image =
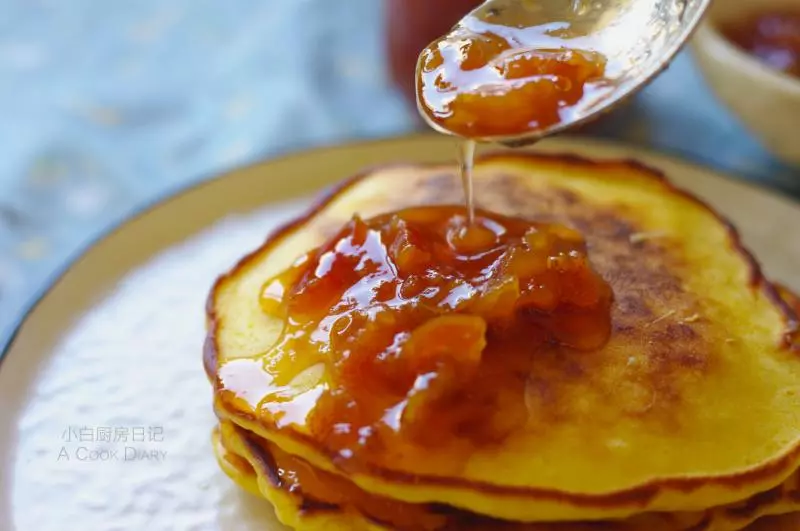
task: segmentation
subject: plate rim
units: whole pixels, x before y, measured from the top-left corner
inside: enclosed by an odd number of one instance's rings
[[[204,174],[198,179],[169,188],[160,193],[133,206],[129,212],[112,221],[105,227],[80,244],[63,259],[39,284],[27,298],[0,337],[0,370],[18,338],[23,327],[37,308],[78,263],[95,247],[107,240],[135,220],[143,217],[191,192],[196,191],[236,174],[313,152],[317,154],[354,147],[366,147],[432,138],[442,138],[438,133],[418,132],[373,139],[361,139],[302,147],[235,166],[216,172]],[[730,181],[759,193],[800,207],[800,201],[779,189],[749,179],[743,174],[713,167],[709,161],[672,150],[661,150],[624,141],[580,135],[562,135],[552,139],[566,145],[557,147],[555,152],[567,152],[570,143],[614,148],[632,152],[630,156],[613,157],[619,160],[637,160],[636,154],[643,154],[647,158],[666,158],[685,165],[693,166],[705,172]],[[648,167],[657,166],[649,161],[641,161]]]

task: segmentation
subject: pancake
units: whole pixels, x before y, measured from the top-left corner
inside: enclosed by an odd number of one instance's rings
[[[212,433],[212,443],[214,448],[214,452],[221,469],[239,486],[244,490],[256,496],[261,496],[261,491],[258,483],[259,476],[264,474],[265,471],[260,469],[257,473],[251,462],[255,463],[256,461],[254,456],[245,452],[237,452],[232,449],[232,443],[225,444],[222,439],[221,428],[217,426]]]
[[[768,517],[760,519],[748,528],[747,531],[795,531],[800,528],[800,512],[786,515]]]
[[[800,360],[792,342],[797,318],[763,276],[731,226],[704,204],[672,186],[658,173],[630,162],[591,162],[576,158],[518,154],[487,157],[476,166],[475,186],[480,207],[499,213],[563,223],[585,234],[594,267],[614,288],[613,333],[606,347],[588,354],[552,347],[529,366],[523,397],[528,421],[499,442],[483,446],[404,447],[403,451],[360,460],[337,454],[304,421],[325,383],[325,370],[312,363],[298,374],[280,374],[285,360],[267,358],[284,325],[280,317],[266,314],[258,302],[264,282],[334,234],[356,212],[365,218],[419,204],[456,204],[461,198],[460,187],[451,166],[383,168],[363,175],[342,186],[306,216],[282,230],[217,282],[208,303],[209,329],[204,365],[214,385],[217,414],[320,470],[343,476],[368,493],[416,504],[444,504],[491,517],[519,521],[607,520],[654,512],[694,512],[736,503],[780,486],[797,470],[800,453],[800,378]],[[281,400],[269,401],[278,380],[290,381]]]
[[[778,284],[775,284],[776,290],[783,301],[796,315],[800,316],[800,297],[786,287]]]
[[[342,478],[315,469],[300,459],[285,454],[276,446],[226,421],[222,421],[220,428],[214,431],[216,453],[226,473],[245,490],[252,493],[254,483],[262,489],[263,497],[272,503],[280,520],[297,529],[326,529],[419,530],[452,529],[485,531],[738,531],[766,515],[789,516],[791,512],[800,509],[797,474],[780,487],[780,492],[763,493],[738,504],[695,513],[670,514],[660,513],[638,515],[624,521],[595,522],[543,523],[538,524],[505,522],[442,506],[413,506],[400,502],[378,498],[363,491]],[[245,466],[229,466],[244,461]]]

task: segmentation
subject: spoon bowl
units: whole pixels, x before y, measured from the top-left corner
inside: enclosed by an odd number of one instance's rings
[[[643,87],[664,70],[694,32],[712,0],[487,0],[463,19],[456,27],[480,34],[490,32],[504,37],[521,50],[532,50],[570,48],[596,52],[605,56],[607,62],[604,77],[586,93],[580,104],[562,111],[559,122],[543,127],[532,127],[530,131],[510,136],[490,136],[473,140],[499,143],[514,147],[531,144],[541,139],[589,121],[610,110]],[[424,119],[435,130],[448,134],[452,133],[433,121],[424,109],[418,96],[418,106]]]

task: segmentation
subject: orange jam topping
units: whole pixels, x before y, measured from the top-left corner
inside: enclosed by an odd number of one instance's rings
[[[479,33],[465,27],[457,27],[452,33],[436,41],[423,51],[420,60],[417,84],[420,106],[430,119],[446,130],[459,136],[478,139],[491,137],[516,135],[539,130],[561,123],[605,77],[606,58],[597,52],[566,48],[534,48],[522,45],[512,38],[506,38],[490,31]]]
[[[384,453],[394,443],[438,444],[456,439],[478,444],[496,442],[524,423],[527,415],[523,396],[528,370],[541,349],[556,347],[586,352],[603,346],[610,333],[611,289],[591,267],[582,235],[561,225],[549,225],[478,211],[474,224],[469,225],[462,207],[417,207],[367,220],[355,217],[335,236],[264,286],[260,304],[266,313],[286,321],[281,338],[266,357],[265,371],[274,377],[275,392],[261,401],[262,407],[302,423],[313,437],[346,459],[362,452]],[[289,384],[314,391],[300,395],[287,390]],[[276,407],[282,403],[302,408],[302,416],[288,407]]]
[[[749,19],[741,24],[736,24],[723,28],[723,32],[727,38],[741,48],[773,68],[794,76],[800,77],[800,11],[794,13],[790,12],[777,12],[765,13]]]

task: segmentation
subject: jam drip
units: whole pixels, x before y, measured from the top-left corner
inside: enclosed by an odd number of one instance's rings
[[[444,129],[459,136],[476,139],[516,135],[540,130],[561,122],[597,87],[601,85],[605,76],[606,58],[598,52],[567,48],[530,48],[492,32],[478,33],[460,25],[450,34],[436,41],[424,50],[420,58],[418,77],[418,99],[426,115]]]
[[[604,345],[610,333],[611,289],[590,265],[582,235],[564,226],[540,224],[479,211],[473,223],[468,223],[462,207],[415,207],[365,221],[356,217],[324,245],[307,254],[291,268],[265,284],[261,299],[264,312],[285,319],[283,334],[268,356],[267,368],[279,385],[322,386],[305,422],[313,437],[346,458],[362,452],[385,452],[394,444],[443,444],[456,439],[476,444],[497,442],[526,422],[524,390],[530,364],[541,349],[559,347],[567,351],[590,351]],[[276,394],[266,400],[290,400],[292,395]]]

